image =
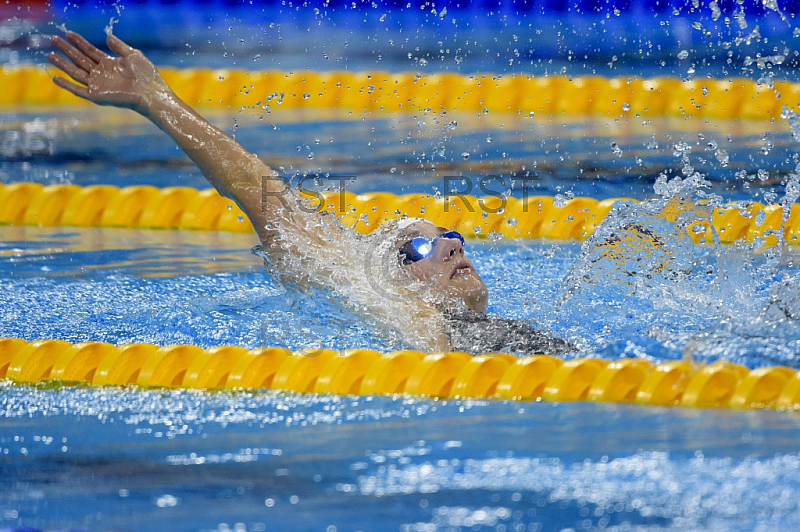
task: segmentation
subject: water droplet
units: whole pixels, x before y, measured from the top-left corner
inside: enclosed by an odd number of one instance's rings
[[[717,149],[715,153],[715,157],[722,167],[726,167],[729,162],[729,156],[726,150],[722,149]]]
[[[461,155],[462,159],[464,160],[468,160],[470,156],[471,155],[467,152],[463,152]]]
[[[687,50],[681,50],[678,54],[677,58],[682,60],[688,58],[689,54]]]

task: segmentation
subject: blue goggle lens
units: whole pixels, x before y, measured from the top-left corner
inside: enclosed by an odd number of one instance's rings
[[[399,252],[402,264],[407,265],[423,259],[430,255],[436,242],[441,238],[452,239],[457,239],[461,242],[462,246],[466,246],[463,236],[459,233],[455,231],[449,231],[431,240],[425,237],[416,237],[401,246]]]

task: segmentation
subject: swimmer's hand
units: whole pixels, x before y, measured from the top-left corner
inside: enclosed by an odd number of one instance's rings
[[[169,95],[171,91],[161,77],[156,68],[141,51],[134,49],[112,34],[107,35],[107,45],[118,57],[111,56],[98,49],[77,33],[68,31],[64,38],[57,36],[51,38],[51,45],[65,55],[70,61],[52,51],[47,58],[50,63],[71,77],[77,84],[62,77],[53,77],[55,84],[77,96],[100,105],[106,105],[132,109],[142,114],[148,114],[150,100],[165,95]]]
[[[80,97],[98,104],[133,109],[147,118],[169,135],[184,152],[198,167],[206,178],[223,196],[233,199],[247,215],[263,242],[270,243],[277,231],[273,228],[278,220],[288,216],[283,197],[285,186],[281,180],[272,177],[272,170],[256,156],[250,153],[227,134],[208,122],[174,93],[164,81],[153,64],[140,52],[113,35],[107,35],[107,45],[116,56],[110,56],[92,45],[83,37],[73,32],[67,32],[64,38],[56,36],[51,39],[52,45],[66,57],[53,53],[48,54],[48,61],[74,80],[57,77],[53,79],[57,85]]]

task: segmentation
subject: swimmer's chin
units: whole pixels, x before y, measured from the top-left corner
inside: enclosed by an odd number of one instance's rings
[[[464,310],[465,308],[482,314],[486,313],[488,306],[488,290],[481,282],[481,286],[460,287],[451,285],[437,305],[444,312],[456,312]]]

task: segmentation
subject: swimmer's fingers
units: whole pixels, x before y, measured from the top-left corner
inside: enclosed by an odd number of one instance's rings
[[[58,86],[64,89],[81,98],[85,99],[90,100],[88,89],[85,87],[78,85],[60,77],[54,77],[53,82]]]
[[[109,56],[90,43],[82,36],[76,32],[68,31],[65,36],[66,36],[67,40],[93,61],[98,63]]]
[[[109,48],[115,53],[121,57],[125,57],[136,51],[136,50],[128,45],[116,36],[112,34],[108,34],[107,39],[107,44]]]
[[[85,71],[79,68],[54,52],[52,52],[47,56],[47,60],[56,67],[70,76],[75,80],[88,86],[88,80],[89,74]]]
[[[95,64],[84,54],[64,39],[58,36],[51,37],[51,43],[53,47],[60,51],[66,56],[78,67],[88,72],[91,72]]]

